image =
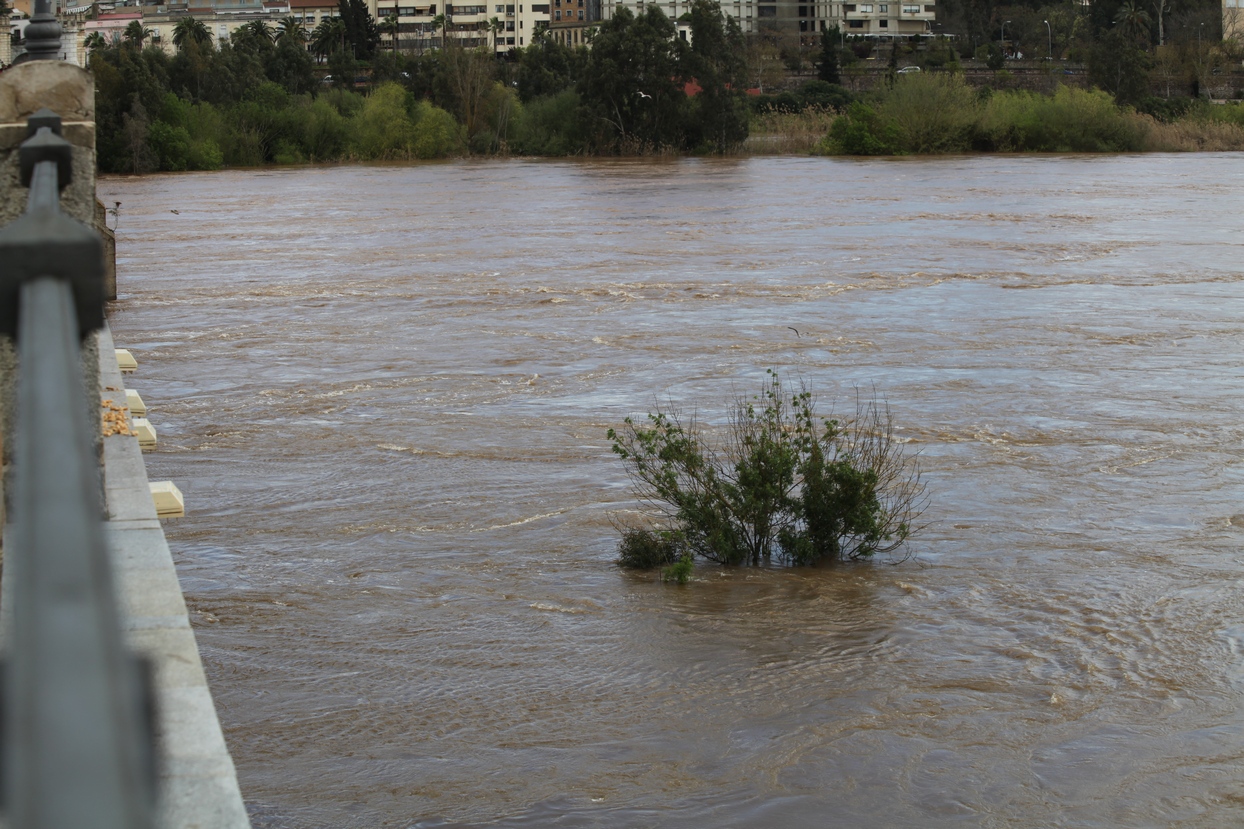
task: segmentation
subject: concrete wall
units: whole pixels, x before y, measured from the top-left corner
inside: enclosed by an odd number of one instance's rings
[[[107,520],[105,527],[114,557],[114,578],[129,647],[151,659],[156,668],[157,730],[161,756],[161,829],[243,829],[250,825],[207,682],[170,551],[156,513],[141,452],[135,436],[115,435],[103,439]],[[126,406],[125,384],[115,362],[113,337],[106,329],[100,336],[99,374],[101,381],[100,405]]]

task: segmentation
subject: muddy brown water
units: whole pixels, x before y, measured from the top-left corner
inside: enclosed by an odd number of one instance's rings
[[[864,827],[1229,826],[1244,822],[1244,406],[1244,155],[876,160],[510,161],[226,172],[102,180],[102,199],[122,201],[118,238],[121,299],[110,309],[115,338],[141,360],[134,378],[161,436],[148,471],[182,487],[189,515],[167,528],[241,785],[257,827]],[[604,431],[662,398],[709,416],[733,393],[754,391],[769,366],[812,382],[825,402],[872,386],[890,402],[902,438],[922,453],[934,520],[907,561],[809,569],[700,569],[685,588],[617,571],[609,515],[634,504]]]

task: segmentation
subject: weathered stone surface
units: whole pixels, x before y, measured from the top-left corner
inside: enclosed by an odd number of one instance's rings
[[[63,121],[95,121],[94,81],[88,71],[68,63],[59,61],[30,61],[10,68],[0,74],[0,123],[24,123],[27,117],[42,108],[47,107],[60,115]]]

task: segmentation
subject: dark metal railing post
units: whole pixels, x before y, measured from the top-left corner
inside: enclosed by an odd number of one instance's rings
[[[57,60],[61,50],[61,41],[62,27],[52,11],[52,0],[35,0],[34,11],[24,33],[26,41],[26,53],[29,60]]]
[[[80,340],[102,324],[102,245],[95,232],[60,212],[59,195],[72,173],[72,148],[59,135],[59,118],[39,112],[21,149],[22,182],[31,188],[25,215],[0,230],[0,332],[16,338],[20,373],[12,475],[12,506],[4,560],[9,625],[3,684],[3,791],[6,824],[13,829],[96,827],[100,829],[146,829],[153,824],[154,762],[142,670],[124,646],[100,510],[99,475],[82,383]]]

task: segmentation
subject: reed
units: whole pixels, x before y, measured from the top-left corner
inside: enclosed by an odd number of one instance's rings
[[[1147,140],[1145,149],[1162,152],[1185,152],[1202,151],[1219,152],[1244,150],[1244,126],[1234,123],[1190,118],[1172,123],[1163,123],[1148,116],[1137,116],[1146,119]]]
[[[812,106],[798,112],[787,112],[769,110],[752,115],[750,135],[743,144],[742,153],[747,155],[808,154],[827,133],[839,113],[829,107]]]

